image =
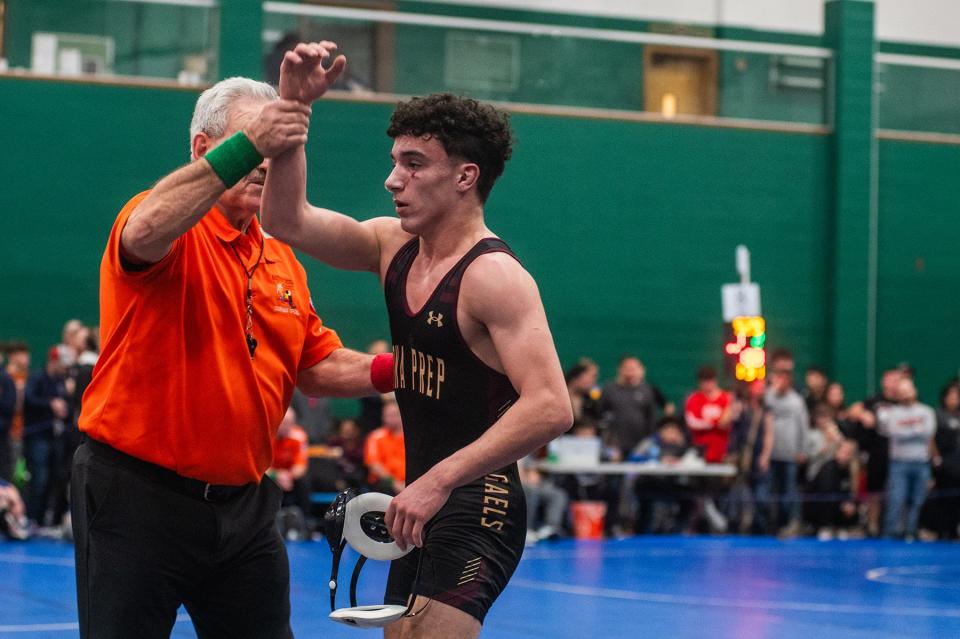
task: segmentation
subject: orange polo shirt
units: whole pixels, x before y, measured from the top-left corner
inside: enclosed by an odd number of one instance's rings
[[[133,209],[149,194],[145,191],[129,201],[119,214],[110,235],[100,268],[100,311],[102,351],[83,399],[79,428],[89,436],[133,456],[190,477],[217,484],[239,484],[259,480],[270,465],[273,439],[291,398],[298,372],[318,363],[342,345],[336,333],[323,326],[312,305],[304,270],[289,247],[270,237],[264,240],[263,255],[253,277],[253,333],[259,344],[252,360],[245,339],[247,277],[240,262],[249,270],[258,255],[263,234],[255,217],[243,235],[230,225],[216,206],[174,243],[170,252],[159,262],[142,271],[126,271],[120,261],[120,234]]]
[[[366,439],[364,454],[364,463],[369,467],[375,463],[379,463],[386,468],[392,477],[400,481],[405,481],[405,455],[404,438],[402,429],[395,433],[385,426],[371,432]],[[369,483],[373,484],[382,479],[371,472],[368,477]]]

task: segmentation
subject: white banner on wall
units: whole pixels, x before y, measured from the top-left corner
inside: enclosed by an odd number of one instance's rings
[[[470,5],[607,17],[707,25],[714,25],[815,35],[823,33],[824,0],[596,0],[590,3],[579,0],[425,0],[439,4]],[[960,47],[960,0],[876,0],[876,31],[878,40]]]

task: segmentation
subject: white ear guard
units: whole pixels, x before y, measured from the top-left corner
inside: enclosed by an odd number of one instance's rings
[[[411,613],[415,597],[411,596],[409,606],[387,604],[358,606],[356,600],[356,587],[361,569],[367,558],[379,560],[392,560],[402,557],[413,550],[413,545],[406,550],[401,550],[389,533],[383,518],[392,498],[384,493],[367,493],[358,495],[351,489],[339,494],[324,516],[326,537],[333,553],[333,562],[329,584],[331,608],[330,618],[335,621],[358,627],[368,628],[383,627]],[[354,568],[350,585],[350,607],[337,609],[335,604],[339,565],[343,550],[348,543],[361,555]],[[415,593],[421,566],[419,561],[413,587]]]

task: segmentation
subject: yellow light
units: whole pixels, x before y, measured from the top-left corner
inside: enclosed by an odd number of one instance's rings
[[[737,363],[735,375],[738,380],[749,382],[755,381],[758,377],[758,370],[756,369],[745,366],[741,363]]]
[[[751,368],[758,369],[765,366],[765,353],[763,349],[751,348],[745,348],[740,354],[739,361],[745,366]]]
[[[750,317],[736,317],[732,323],[733,330],[736,335],[742,335],[750,337],[765,333],[765,322],[764,317],[752,316]]]
[[[662,96],[661,105],[661,111],[663,116],[667,118],[673,118],[677,113],[678,104],[676,95],[672,93],[666,93]]]
[[[766,328],[764,318],[757,316],[743,316],[735,318],[732,322],[732,326],[736,341],[725,345],[726,353],[736,357],[737,361],[735,371],[736,379],[747,382],[765,378],[766,372],[766,354],[763,347],[748,346],[747,339],[765,335]]]

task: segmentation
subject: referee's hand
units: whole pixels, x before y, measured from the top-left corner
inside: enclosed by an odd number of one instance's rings
[[[291,100],[275,100],[265,104],[254,119],[243,128],[244,133],[261,155],[268,158],[277,156],[287,150],[306,143],[311,107],[300,102]]]

